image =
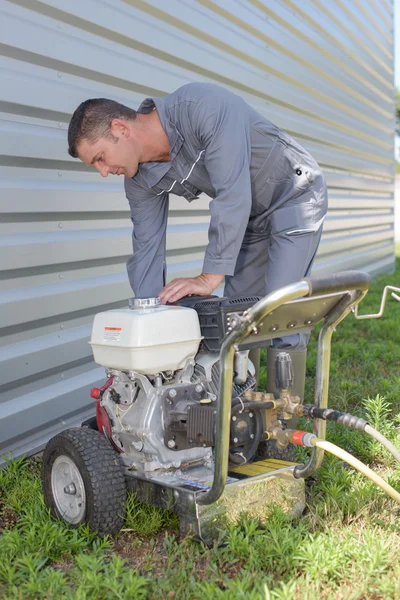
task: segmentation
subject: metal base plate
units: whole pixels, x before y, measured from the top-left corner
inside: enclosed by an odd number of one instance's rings
[[[134,472],[127,472],[127,483],[129,488],[134,491],[142,502],[177,512],[180,518],[180,529],[182,533],[195,536],[210,545],[230,525],[236,523],[244,512],[260,520],[266,519],[274,506],[278,506],[287,514],[294,518],[300,517],[305,507],[305,484],[303,479],[294,479],[293,474],[295,464],[275,459],[268,459],[233,468],[229,472],[225,489],[218,501],[210,505],[201,505],[197,501],[202,492],[210,488],[213,477],[213,470],[205,467],[196,467],[180,472],[153,475],[151,478],[141,476]]]

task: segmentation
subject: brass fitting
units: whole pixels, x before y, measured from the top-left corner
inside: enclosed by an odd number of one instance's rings
[[[276,426],[270,429],[265,433],[270,436],[266,439],[272,439],[276,440],[276,446],[281,449],[283,449],[287,447],[289,443],[293,443],[303,445],[308,445],[304,443],[300,443],[296,437],[296,435],[298,439],[298,434],[301,434],[305,436],[312,436],[315,434],[309,434],[305,432],[288,429],[283,430],[280,426]]]
[[[252,391],[247,391],[242,396],[243,400],[253,401],[258,401],[262,402],[269,401],[274,401],[275,399],[273,394],[271,393],[265,393],[257,391],[258,392]]]
[[[279,415],[282,419],[286,420],[290,420],[294,416],[302,416],[303,412],[300,397],[298,396],[291,396],[289,389],[280,389],[280,399],[277,403]]]
[[[270,435],[269,439],[276,440],[276,444],[277,448],[282,449],[286,448],[291,440],[291,435],[293,431],[288,429],[284,430],[280,426],[276,426],[269,429],[268,432]]]

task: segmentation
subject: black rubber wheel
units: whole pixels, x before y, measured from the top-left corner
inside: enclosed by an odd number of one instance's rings
[[[64,520],[74,529],[87,522],[92,530],[101,535],[114,535],[119,531],[124,521],[126,496],[126,486],[124,474],[117,454],[103,435],[89,428],[70,428],[53,437],[48,443],[44,451],[42,467],[42,481],[45,500],[53,516]]]
[[[296,462],[295,454],[295,450],[294,446],[290,443],[285,449],[279,449],[276,445],[276,440],[271,440],[269,441],[261,442],[258,447],[257,454],[261,458],[272,458],[290,462]]]

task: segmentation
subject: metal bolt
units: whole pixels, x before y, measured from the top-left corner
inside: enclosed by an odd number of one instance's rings
[[[167,444],[170,449],[174,448],[176,444],[174,440],[173,439],[169,439],[171,440],[168,440]]]
[[[305,324],[310,325],[312,322],[313,321],[309,319],[305,321]]]
[[[278,325],[274,325],[272,326],[271,326],[270,330],[273,331],[279,330],[278,329]]]
[[[237,443],[238,442],[238,438],[235,437],[233,440],[234,443]]]
[[[259,333],[259,329],[258,328],[254,326],[253,328],[252,326],[252,331],[254,335],[257,335]]]
[[[254,434],[250,434],[250,439],[254,439]]]
[[[249,414],[250,419],[251,418],[253,417],[253,413],[251,411]]]
[[[203,388],[204,387],[200,384],[197,384],[195,387],[195,391],[198,393],[202,392]]]
[[[215,401],[217,398],[215,394],[209,394],[210,399],[213,401]]]
[[[169,392],[169,395],[171,398],[175,398],[177,394],[177,391],[175,389],[171,389]]]
[[[73,482],[68,485],[64,487],[64,493],[69,495],[73,495],[77,492],[75,484]]]
[[[291,322],[289,323],[288,323],[287,327],[290,328],[294,328],[296,324],[296,322]]]
[[[233,416],[232,419],[232,421],[236,421],[237,417],[235,416]]]

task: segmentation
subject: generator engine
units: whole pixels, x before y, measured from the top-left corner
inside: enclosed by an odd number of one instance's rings
[[[219,352],[222,341],[230,326],[230,314],[243,312],[257,301],[257,297],[230,299],[214,297],[189,297],[174,305],[161,305],[158,298],[132,299],[128,308],[108,311],[97,314],[94,321],[91,342],[95,361],[106,368],[107,382],[100,388],[93,388],[91,394],[96,400],[96,419],[98,428],[121,454],[121,459],[128,468],[144,473],[170,471],[194,464],[211,466],[215,442],[216,412],[219,384]],[[238,349],[235,354],[232,388],[232,410],[230,444],[230,459],[235,464],[244,463],[254,455],[263,434],[263,411],[253,407],[255,403],[248,400],[256,386],[255,369],[248,357],[249,349]]]

